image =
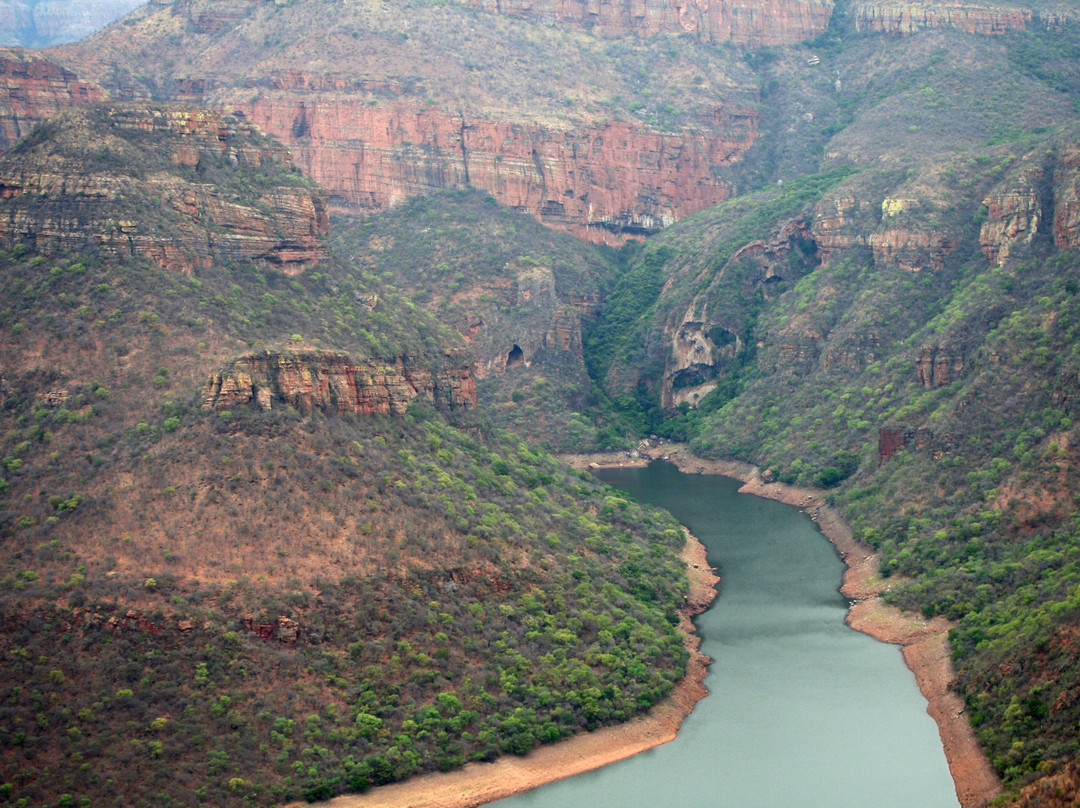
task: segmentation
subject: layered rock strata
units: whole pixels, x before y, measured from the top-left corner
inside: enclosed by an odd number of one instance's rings
[[[489,191],[501,204],[528,212],[547,225],[568,231],[587,241],[620,244],[629,236],[651,233],[687,215],[731,198],[734,189],[715,177],[715,169],[736,162],[757,138],[758,117],[749,110],[715,109],[708,128],[672,134],[653,131],[633,122],[617,121],[560,129],[538,124],[513,123],[454,116],[440,110],[401,103],[369,103],[369,99],[341,93],[306,94],[301,76],[290,76],[290,86],[255,99],[216,102],[229,112],[238,113],[290,147],[299,166],[331,192],[331,203],[339,208],[371,212],[383,210],[408,198],[438,189],[476,187]]]
[[[35,53],[14,48],[0,47],[0,153],[12,147],[41,121],[62,109],[103,100],[106,94],[100,87],[79,79],[75,73]]]
[[[704,41],[716,43],[728,42],[751,48],[792,44],[816,37],[827,29],[834,3],[830,0],[680,0],[458,0],[464,4],[484,11],[542,20],[554,20],[586,28],[596,34],[609,37],[629,35],[648,36],[663,32],[695,34]]]
[[[956,446],[958,441],[958,437],[950,433],[938,433],[931,429],[923,427],[917,428],[885,427],[879,429],[879,444],[878,449],[879,461],[884,462],[904,450],[915,451],[929,454],[935,458],[939,458]]]
[[[1029,244],[1034,237],[1042,220],[1042,210],[1036,187],[1025,185],[987,197],[983,202],[987,217],[980,229],[980,245],[985,256],[990,263],[999,266],[1004,265],[1013,251],[1019,246]]]
[[[994,5],[979,3],[955,2],[880,2],[876,1],[856,3],[853,12],[856,29],[862,32],[901,34],[911,34],[927,28],[954,28],[974,34],[991,35],[1002,34],[1010,30],[1025,29],[1032,21],[1032,11],[1024,6]]]
[[[434,371],[419,365],[409,357],[400,356],[391,362],[368,358],[354,358],[344,353],[313,349],[306,349],[292,353],[268,350],[239,357],[226,367],[210,376],[201,393],[202,409],[222,411],[240,407],[254,407],[265,410],[290,406],[303,413],[318,412],[371,415],[403,415],[414,398],[424,396],[439,406],[458,408],[476,406],[475,381],[466,363],[450,361],[443,370]]]
[[[1073,247],[1080,246],[1080,145],[1073,143],[1064,145],[1058,157],[1053,176],[1053,202],[1054,206],[1053,219],[1053,234],[1055,245],[1059,247]]]
[[[817,204],[812,231],[823,261],[827,262],[836,254],[852,248],[865,247],[872,252],[875,264],[879,268],[896,268],[912,272],[941,270],[950,254],[958,248],[957,238],[947,228],[931,224],[933,217],[920,214],[932,212],[933,203],[924,203],[918,199],[885,198],[879,203],[870,198],[845,195],[828,196]]]
[[[91,245],[109,256],[146,256],[163,267],[189,273],[217,259],[263,263],[294,275],[325,257],[322,237],[329,227],[323,192],[301,183],[281,182],[289,168],[287,151],[258,134],[250,124],[203,110],[134,105],[70,112],[55,123],[60,132],[53,145],[0,163],[0,198],[8,199],[0,226],[0,243],[8,247],[21,243],[50,257]],[[214,183],[193,181],[201,172],[237,166],[269,170],[265,187],[231,192]],[[163,142],[171,164],[156,166],[141,162],[136,132]],[[164,216],[146,222],[143,209],[150,199]]]
[[[964,358],[962,349],[958,346],[952,345],[922,345],[915,363],[917,382],[926,389],[932,389],[945,386],[959,380],[964,370]]]

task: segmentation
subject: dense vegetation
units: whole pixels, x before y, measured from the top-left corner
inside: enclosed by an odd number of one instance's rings
[[[39,499],[50,515],[33,525],[37,503],[20,509],[5,541],[3,624],[7,653],[0,736],[10,797],[30,804],[63,803],[65,794],[133,805],[221,804],[322,798],[506,753],[519,754],[575,732],[626,719],[663,698],[684,669],[686,654],[671,622],[686,590],[676,556],[683,534],[668,517],[644,511],[506,436],[480,442],[447,424],[433,412],[420,410],[402,420],[239,415],[226,424],[197,419],[138,456],[99,465],[97,478],[129,469],[154,488],[134,502],[141,517],[168,528],[174,543],[162,550],[134,524],[130,535],[104,534],[105,554],[79,540],[108,513],[107,492]],[[202,496],[181,481],[198,453]],[[26,490],[17,471],[9,495]],[[49,443],[64,445],[63,429]],[[356,516],[355,530],[339,526]]]
[[[639,507],[463,410],[438,412],[421,396],[402,417],[249,409],[203,410],[199,391],[209,374],[237,355],[263,345],[313,345],[438,369],[461,358],[461,339],[411,302],[381,274],[332,255],[320,265],[291,278],[267,263],[214,261],[185,275],[141,257],[117,255],[87,239],[77,254],[15,246],[0,253],[0,335],[6,360],[0,390],[0,623],[6,675],[0,687],[2,798],[15,804],[221,805],[315,799],[530,748],[641,713],[669,692],[688,657],[675,627],[686,594],[681,529],[666,514]],[[84,182],[125,182],[125,198],[99,201],[95,220],[144,216],[143,231],[182,248],[191,230],[152,199],[156,186],[184,170],[153,158],[170,137],[114,136],[94,129],[108,120],[92,114],[41,129],[8,158],[7,170],[70,170]],[[199,177],[225,197],[260,178],[224,160]],[[74,202],[61,196],[34,204],[72,210]]]
[[[840,125],[824,150],[858,170],[812,186],[787,209],[776,205],[775,187],[689,218],[650,240],[639,262],[619,281],[646,299],[643,305],[601,312],[600,324],[633,310],[634,336],[620,351],[608,340],[591,341],[590,368],[630,425],[687,437],[699,455],[750,460],[776,480],[830,489],[860,538],[878,550],[884,572],[895,579],[889,598],[902,607],[954,619],[953,653],[969,715],[993,765],[1011,790],[1062,768],[1056,783],[1070,782],[1066,764],[1076,759],[1080,685],[1075,675],[1080,514],[1077,510],[1076,396],[1080,258],[1060,219],[1075,186],[1068,168],[1078,135],[1073,126],[1041,127],[1019,110],[1034,97],[1052,98],[1072,86],[1075,31],[1015,34],[989,45],[941,33],[881,44],[872,38],[853,39],[823,51],[843,72],[848,59],[882,46],[894,55],[863,71],[827,126]],[[660,396],[686,378],[667,345],[686,319],[701,320],[715,347],[708,367],[696,372],[722,381],[695,409],[661,413]],[[983,229],[998,198],[1029,192],[1038,212],[1004,254],[986,251],[999,231]],[[972,116],[953,105],[973,102],[958,85],[960,74],[936,66],[962,52],[988,68],[993,92],[1008,96],[1008,104],[986,103]],[[947,138],[917,139],[877,116],[901,99],[913,116],[910,133],[942,130]],[[774,252],[766,259],[747,260],[739,250],[759,242]],[[765,71],[783,71],[787,57],[779,51],[762,60]],[[953,153],[917,157],[912,148],[933,149],[947,141]],[[948,102],[910,105],[913,92],[925,101],[940,93]],[[782,133],[772,165],[781,172]],[[769,272],[783,282],[762,286],[760,279]],[[881,153],[897,164],[880,168]],[[656,345],[648,355],[630,347]],[[994,117],[1011,106],[1016,115]]]

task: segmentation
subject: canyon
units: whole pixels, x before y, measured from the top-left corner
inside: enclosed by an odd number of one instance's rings
[[[29,47],[43,47],[77,40],[92,33],[114,21],[140,4],[137,0],[83,0],[77,4],[56,0],[0,0],[0,45],[9,45]]]
[[[954,621],[955,688],[993,766],[1013,794],[1044,775],[1070,789],[1080,685],[1075,671],[1077,423],[1080,167],[1076,14],[1053,3],[583,0],[417,3],[238,0],[157,0],[82,42],[38,52],[0,50],[0,417],[6,419],[0,451],[1,618],[14,672],[52,701],[5,690],[0,726],[42,729],[0,745],[3,755],[94,756],[105,725],[109,764],[148,799],[178,783],[216,803],[320,798],[543,743],[644,708],[663,692],[680,656],[646,602],[678,603],[678,566],[666,555],[678,537],[662,518],[562,470],[537,447],[633,450],[643,435],[688,442],[698,456],[755,463],[765,479],[822,487],[877,556],[894,606]],[[115,803],[113,788],[70,766],[39,801],[85,792]],[[127,626],[109,641],[153,644],[155,659],[124,645],[122,664],[71,611]],[[53,784],[23,776],[11,796],[36,798]],[[292,665],[288,689],[265,673]],[[127,730],[95,705],[122,711]]]

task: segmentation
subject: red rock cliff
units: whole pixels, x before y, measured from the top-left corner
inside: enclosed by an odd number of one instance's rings
[[[1004,33],[1009,30],[1026,28],[1032,19],[1032,12],[1027,7],[965,2],[897,2],[873,0],[857,3],[854,8],[854,17],[857,30],[867,32],[910,34],[922,29],[950,27],[976,34],[992,35]]]
[[[751,48],[790,44],[813,38],[827,30],[833,7],[833,0],[462,0],[463,4],[486,11],[542,20],[554,20],[584,27],[602,36],[621,36],[629,34],[647,36],[663,32],[696,34],[706,42],[730,42]]]
[[[685,216],[730,198],[733,189],[714,177],[714,169],[734,162],[751,146],[757,136],[758,116],[749,110],[715,109],[709,128],[675,134],[658,133],[633,122],[614,121],[570,129],[456,117],[439,110],[401,103],[369,103],[368,97],[335,93],[303,93],[301,75],[288,76],[298,91],[286,87],[253,100],[220,103],[224,109],[239,113],[289,146],[301,168],[330,191],[332,203],[347,208],[377,212],[409,197],[435,189],[473,186],[489,191],[500,203],[524,210],[546,223],[593,242],[621,243],[630,234],[653,232]]]
[[[390,362],[367,358],[354,358],[339,352],[310,349],[288,354],[269,350],[239,357],[224,369],[211,375],[201,393],[204,409],[222,410],[243,406],[253,406],[265,410],[289,405],[304,413],[318,411],[338,413],[402,415],[416,397],[425,396],[440,405],[458,408],[474,406],[476,402],[475,382],[467,364],[456,364],[437,372],[420,367],[406,356]]]
[[[0,245],[27,244],[49,256],[83,248],[89,242],[110,255],[145,255],[165,267],[187,272],[206,266],[214,259],[262,262],[294,275],[325,256],[322,237],[329,227],[323,195],[282,171],[290,166],[287,151],[258,134],[250,124],[203,110],[135,105],[102,109],[72,110],[56,119],[56,130],[49,139],[27,152],[0,163],[0,197],[9,200],[0,223]],[[263,187],[232,192],[215,183],[194,181],[200,169],[229,173],[227,166],[274,167]],[[129,138],[132,132],[146,133],[162,146],[148,156]],[[150,208],[166,214],[147,222],[142,214]],[[164,152],[172,164],[154,165]]]
[[[10,148],[40,121],[62,109],[72,106],[91,103],[105,99],[104,91],[95,85],[79,80],[75,73],[35,53],[14,48],[0,48],[0,152]]]

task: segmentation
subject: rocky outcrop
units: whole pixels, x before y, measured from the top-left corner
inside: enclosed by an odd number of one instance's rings
[[[491,285],[500,292],[481,305],[467,303],[474,289],[462,297],[461,303],[469,306],[469,327],[461,329],[474,359],[474,372],[477,380],[499,375],[520,367],[555,368],[585,378],[580,316],[575,306],[558,298],[553,271],[547,266],[510,266],[506,268],[513,278],[512,285],[505,282]]]
[[[738,365],[740,356],[747,348],[744,336],[752,331],[752,315],[745,307],[729,305],[731,300],[771,299],[786,281],[793,282],[817,264],[817,251],[806,219],[799,217],[787,222],[769,238],[755,240],[737,249],[715,274],[706,290],[694,297],[678,319],[672,320],[665,330],[668,347],[660,405],[669,409],[684,404],[692,407],[717,387],[719,381]]]
[[[299,639],[301,634],[300,625],[292,619],[282,616],[271,622],[258,622],[254,615],[247,615],[240,621],[243,628],[259,637],[262,641],[276,641],[288,646],[295,646]]]
[[[864,247],[868,245],[867,226],[867,219],[873,215],[875,204],[872,200],[845,194],[828,195],[816,206],[812,227],[813,237],[824,262],[828,262],[834,254],[855,247]]]
[[[1080,246],[1080,147],[1074,143],[1063,145],[1054,173],[1054,206],[1053,229],[1054,242],[1059,247],[1073,247]]]
[[[882,358],[883,352],[881,336],[874,332],[845,335],[834,333],[830,334],[830,339],[822,354],[821,363],[822,370],[845,374],[863,371],[868,365]]]
[[[464,4],[484,11],[537,19],[542,21],[553,20],[586,28],[597,35],[612,37],[628,35],[649,36],[662,32],[695,34],[704,41],[716,43],[730,42],[750,48],[792,44],[813,38],[827,30],[833,7],[831,0],[696,0],[458,0]]]
[[[733,196],[733,189],[714,175],[715,170],[738,160],[757,138],[758,114],[746,109],[716,109],[707,127],[674,134],[655,132],[633,122],[619,121],[565,128],[454,116],[440,110],[401,103],[370,103],[365,95],[329,94],[306,95],[307,79],[302,73],[279,77],[280,91],[242,100],[220,102],[223,108],[240,114],[287,145],[302,169],[331,192],[331,203],[339,208],[373,212],[436,189],[474,187],[487,190],[502,204],[527,212],[550,226],[567,230],[587,241],[620,244],[630,236],[650,233],[694,212],[717,204]]]
[[[933,224],[933,203],[915,198],[901,197],[886,197],[879,202],[872,198],[845,195],[826,196],[817,206],[812,231],[823,261],[827,262],[837,253],[859,247],[871,249],[877,268],[896,268],[911,272],[940,270],[958,246],[957,238],[947,229]]]
[[[873,252],[875,263],[878,267],[893,267],[913,272],[918,272],[927,269],[937,271],[944,267],[948,255],[956,250],[957,245],[955,239],[949,234],[931,229],[890,228],[881,229],[869,235],[868,243]]]
[[[103,100],[106,96],[102,89],[93,84],[79,80],[75,73],[35,53],[14,48],[0,48],[0,152],[9,149],[41,121],[62,109]],[[0,21],[0,31],[5,27]]]
[[[898,34],[911,34],[923,29],[949,27],[975,34],[994,35],[1025,28],[1032,22],[1032,11],[1024,6],[995,5],[963,2],[895,2],[885,1],[856,2],[853,12],[856,30],[863,32]]]
[[[662,390],[661,404],[668,409],[684,403],[693,406],[716,387],[717,366],[720,359],[734,357],[742,346],[741,341],[734,333],[699,320],[685,319],[671,337],[669,357],[665,374],[665,384]],[[686,317],[692,317],[692,306]]]
[[[1051,234],[1057,247],[1080,247],[1080,148],[1071,136],[1058,140],[1056,151],[1040,148],[1024,156],[1005,181],[982,200],[984,219],[980,229],[980,246],[988,261],[997,266],[1005,266],[1013,255],[1029,245],[1039,233]]]
[[[293,351],[267,350],[242,356],[209,377],[201,393],[203,409],[219,411],[242,407],[254,407],[265,410],[290,406],[303,413],[318,412],[371,415],[403,415],[414,398],[424,396],[439,406],[451,408],[472,407],[476,402],[475,382],[466,363],[451,362],[442,370],[434,371],[403,355],[391,362],[368,358],[354,358],[344,353],[314,349]]]
[[[941,457],[957,445],[957,436],[950,433],[938,433],[928,428],[881,427],[879,431],[879,444],[878,449],[879,461],[884,462],[904,450],[914,451],[929,454],[936,459]]]
[[[946,386],[959,380],[964,370],[964,358],[962,349],[958,346],[952,345],[923,345],[920,349],[916,362],[916,374],[918,383],[925,388],[930,389]]]
[[[262,263],[293,275],[324,258],[328,220],[323,193],[290,173],[288,152],[257,133],[251,124],[204,110],[132,105],[74,110],[57,120],[50,135],[33,149],[0,163],[0,197],[7,200],[0,222],[0,245],[24,244],[49,257],[91,245],[106,255],[147,257],[164,267],[190,273],[217,260]],[[266,181],[261,187],[228,189],[229,173],[234,167],[261,171]],[[140,150],[140,138],[153,140],[154,152]],[[201,174],[218,176],[219,182],[194,181]]]
[[[986,218],[980,229],[980,245],[985,256],[992,265],[1003,266],[1015,248],[1030,243],[1038,230],[1043,214],[1036,188],[1029,185],[992,195],[983,200],[986,211]]]

